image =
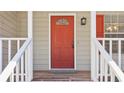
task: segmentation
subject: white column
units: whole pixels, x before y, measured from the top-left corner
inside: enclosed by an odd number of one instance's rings
[[[0,75],[2,72],[2,40],[0,40]]]
[[[30,68],[28,69],[30,70],[29,75],[30,79],[33,79],[33,12],[32,11],[28,11],[28,38],[32,38],[32,40],[29,50],[30,53],[28,55]]]
[[[33,21],[32,18],[33,16],[32,11],[28,11],[28,38],[32,38],[32,32],[33,34],[32,29],[33,28],[32,25],[33,27],[32,22]]]
[[[91,40],[90,38],[91,42],[91,80],[95,80],[96,79],[95,75],[96,73],[95,70],[96,72],[95,68],[96,69],[95,65],[96,67],[95,62],[96,64],[95,59],[95,47],[93,41],[94,38],[96,38],[96,13],[97,12],[93,11],[91,13]]]

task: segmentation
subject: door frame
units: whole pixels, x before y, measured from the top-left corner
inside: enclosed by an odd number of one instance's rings
[[[49,70],[76,70],[76,13],[49,13]],[[72,68],[55,68],[55,69],[51,67],[51,61],[52,63],[51,58],[51,16],[74,16],[74,68],[70,69]]]

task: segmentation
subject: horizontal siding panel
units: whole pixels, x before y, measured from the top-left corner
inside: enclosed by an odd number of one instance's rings
[[[36,40],[40,42],[34,42],[35,44],[44,45],[49,44],[48,40],[46,43],[46,40],[38,40],[36,38]],[[43,41],[45,42],[42,42]],[[34,40],[35,40],[35,39],[34,39]]]
[[[78,63],[76,64],[90,64],[90,59],[86,58],[82,58],[84,59],[77,59],[77,61]]]
[[[22,12],[17,12],[18,26],[19,30],[18,28],[18,37],[27,37],[28,36],[27,32],[28,34],[27,29],[27,12],[21,11]]]
[[[43,61],[38,62],[40,61],[35,61],[35,64],[48,64],[49,62],[50,61],[45,59],[44,61],[44,59],[40,59],[41,60]],[[34,59],[34,60],[38,60],[38,59]]]
[[[48,70],[49,67],[47,63],[46,65],[40,64],[34,64],[34,70]]]
[[[40,34],[38,35],[36,34],[33,36],[37,35],[35,36],[39,36],[34,39],[32,40],[39,40],[40,41],[45,40],[49,40],[49,36],[47,32],[47,36],[46,34]],[[36,32],[35,31],[35,33],[36,33]],[[45,38],[45,36],[46,36],[46,37]]]
[[[78,64],[80,65],[77,65],[77,70],[88,71],[90,68],[90,64],[85,64],[87,65],[82,64]]]
[[[41,50],[40,51],[40,52],[35,52],[34,55],[38,54],[43,55],[49,54],[47,53],[49,52],[48,49],[43,49]],[[38,49],[36,50],[38,51]],[[38,57],[39,57],[39,56],[38,55]]]

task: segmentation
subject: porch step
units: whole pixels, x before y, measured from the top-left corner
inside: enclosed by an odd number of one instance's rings
[[[34,71],[34,76],[33,81],[91,81],[90,76],[90,71],[74,71],[68,72],[70,71],[66,71],[60,70],[62,71]]]

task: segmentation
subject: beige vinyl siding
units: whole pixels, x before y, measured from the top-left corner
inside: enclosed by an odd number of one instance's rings
[[[76,26],[77,36],[76,34],[77,40],[77,56],[76,54],[77,60],[77,70],[90,70],[90,12],[77,12],[76,15]],[[87,18],[87,24],[84,26],[80,25],[80,21],[83,16]]]
[[[33,12],[33,46],[34,50],[33,48],[34,55],[33,53],[34,59],[34,70],[48,70],[49,68],[49,13],[54,13],[52,12]],[[68,13],[75,13],[76,15],[76,22],[77,42],[76,40],[77,44],[77,56],[76,54],[77,59],[76,62],[77,60],[76,66],[77,64],[77,70],[90,70],[90,12],[65,12]],[[80,21],[83,16],[85,16],[87,19],[87,24],[84,26],[80,25]],[[64,12],[59,12],[62,13],[66,13]]]
[[[16,37],[17,35],[17,19],[16,12],[0,12],[0,37]],[[7,65],[8,61],[8,44],[7,43],[9,42],[5,41],[3,43],[3,67],[5,67]],[[14,55],[16,51],[16,49],[15,42],[12,42],[12,51],[13,49],[12,55]]]
[[[18,30],[17,28],[18,31],[17,36],[20,37],[27,37],[28,32],[27,34],[28,30],[27,32],[27,12],[23,11],[19,11],[18,13],[17,11],[17,17],[18,25],[17,23]]]
[[[33,54],[34,58],[34,70],[48,70],[49,68],[49,30],[48,30],[49,28],[48,13],[44,12],[45,13],[41,12],[34,12],[33,17],[33,29],[34,27],[33,34],[33,41],[34,47],[33,45],[34,51],[34,56]]]
[[[17,24],[16,16],[16,12],[0,12],[0,37],[14,37],[12,36],[16,37],[17,32],[17,28],[16,24]]]

